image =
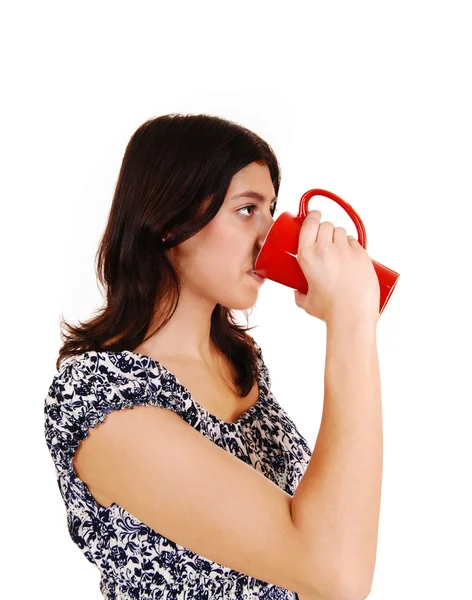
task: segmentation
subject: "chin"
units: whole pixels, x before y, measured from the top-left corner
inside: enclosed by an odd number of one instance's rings
[[[255,304],[257,300],[257,289],[250,294],[248,294],[244,297],[240,295],[238,298],[234,297],[222,300],[219,303],[227,308],[231,310],[237,310],[241,311],[251,309]]]

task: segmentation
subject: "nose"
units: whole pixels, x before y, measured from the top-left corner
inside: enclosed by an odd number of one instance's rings
[[[262,245],[268,233],[275,221],[274,217],[270,214],[268,218],[265,222],[264,220],[264,226],[260,229],[262,229],[260,237],[260,243],[262,247]]]
[[[258,255],[271,228],[275,220],[271,215],[265,222],[264,226],[262,226],[258,236],[257,235],[256,247],[257,253],[253,260],[253,265],[254,265]]]

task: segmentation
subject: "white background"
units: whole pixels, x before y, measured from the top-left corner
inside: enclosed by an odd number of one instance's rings
[[[43,402],[53,376],[59,345],[58,316],[85,320],[101,302],[94,271],[94,257],[105,223],[125,146],[135,129],[148,118],[172,112],[217,114],[248,126],[271,144],[282,165],[279,211],[297,212],[300,196],[313,186],[331,190],[352,204],[365,223],[370,257],[400,273],[400,280],[378,324],[384,423],[384,478],[376,571],[371,600],[471,600],[471,357],[471,171],[472,159],[471,24],[466,2],[241,2],[95,2],[18,2],[2,12],[0,34],[2,65],[1,127],[2,261],[2,512],[3,598],[45,597],[50,600],[100,598],[99,574],[68,537],[65,510],[43,435]],[[266,281],[251,316],[252,334],[261,345],[276,395],[313,447],[321,417],[326,326],[296,307],[292,289]],[[319,199],[309,205],[356,236],[350,219],[332,201]]]

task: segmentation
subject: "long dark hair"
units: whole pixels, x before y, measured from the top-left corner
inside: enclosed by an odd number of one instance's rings
[[[165,252],[196,234],[214,218],[223,203],[232,178],[238,171],[253,162],[268,165],[276,196],[280,185],[280,168],[272,148],[257,135],[239,124],[219,117],[204,114],[192,115],[170,114],[148,120],[141,125],[132,136],[125,151],[106,227],[96,254],[96,273],[106,295],[106,303],[91,319],[76,326],[67,323],[62,314],[60,323],[62,344],[56,363],[57,370],[65,358],[88,351],[131,351],[165,326],[177,308],[181,287],[179,276]],[[246,328],[238,325],[230,309],[217,304],[212,312],[210,338],[214,345],[236,369],[235,385],[242,398],[251,391],[257,375],[256,350],[248,333],[248,310],[243,311],[247,322]],[[152,322],[158,325],[145,337]]]

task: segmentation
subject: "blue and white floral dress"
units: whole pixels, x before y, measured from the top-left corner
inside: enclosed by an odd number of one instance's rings
[[[110,411],[148,404],[167,408],[175,412],[205,437],[259,471],[289,494],[294,494],[311,458],[311,451],[305,439],[272,394],[270,377],[259,346],[254,342],[258,357],[258,381],[260,393],[259,400],[233,423],[220,420],[192,399],[190,392],[162,365],[149,357],[125,350],[119,352],[91,351],[64,360],[52,380],[44,405],[44,430],[46,443],[55,465],[58,486],[65,504],[69,534],[88,560],[98,568],[100,573],[100,591],[106,600],[145,600],[149,599],[196,600],[261,600],[294,600],[299,597],[296,593],[239,572],[201,556],[161,535],[115,503],[106,508],[98,504],[83,481],[78,478],[72,466],[72,460],[81,440],[87,437],[89,428],[102,424]]]

